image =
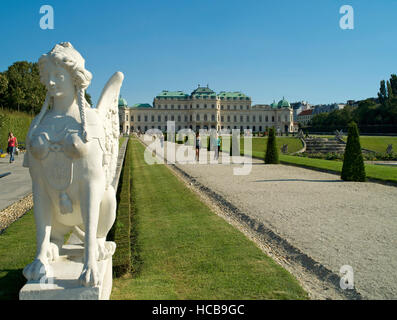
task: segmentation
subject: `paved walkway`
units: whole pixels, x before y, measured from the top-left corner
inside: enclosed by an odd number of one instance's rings
[[[233,169],[242,165],[204,164],[176,164],[180,168],[202,184],[219,194],[243,212],[257,220],[301,251],[333,272],[337,275],[343,265],[353,266],[355,288],[364,298],[377,299],[397,299],[397,187],[371,183],[344,182],[336,175],[285,165],[264,165],[263,161],[254,159],[250,175],[233,175]]]
[[[31,180],[28,168],[22,167],[24,155],[25,154],[21,153],[15,156],[15,161],[10,164],[8,155],[4,158],[0,158],[0,211],[17,201],[28,195],[28,194],[32,192],[32,187]]]

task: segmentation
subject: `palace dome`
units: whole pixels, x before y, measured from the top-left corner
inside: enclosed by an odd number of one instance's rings
[[[278,108],[286,107],[290,108],[288,107],[291,107],[289,102],[283,97],[283,99],[279,101],[277,107],[278,105]]]
[[[123,98],[121,97],[120,97],[118,102],[118,106],[121,107],[127,107],[128,105],[127,101]]]

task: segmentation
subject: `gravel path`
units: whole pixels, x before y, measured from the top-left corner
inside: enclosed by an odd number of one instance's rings
[[[298,249],[336,274],[344,264],[353,266],[355,289],[366,299],[397,299],[397,187],[372,183],[343,182],[336,175],[285,165],[264,165],[262,161],[254,160],[250,175],[235,176],[232,169],[240,165],[206,164],[177,164],[177,166],[199,182],[217,193],[244,213],[258,221]]]

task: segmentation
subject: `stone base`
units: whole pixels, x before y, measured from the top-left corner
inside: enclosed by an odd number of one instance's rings
[[[84,287],[80,285],[78,280],[81,274],[83,267],[84,247],[80,244],[66,244],[61,248],[60,256],[58,260],[50,264],[53,275],[46,280],[36,281],[30,281],[19,291],[19,300],[108,300],[110,296],[112,287],[112,258],[98,262],[98,269],[101,281],[101,285],[96,287]]]

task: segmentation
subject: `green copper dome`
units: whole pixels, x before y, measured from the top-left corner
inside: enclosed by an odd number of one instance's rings
[[[290,107],[290,103],[283,97],[283,99],[279,101],[278,106],[279,108],[286,107]]]
[[[275,101],[275,99],[271,105],[270,104],[271,108],[277,108],[278,106],[278,105]]]
[[[118,106],[121,107],[127,107],[128,105],[127,101],[123,98],[121,97],[120,97],[118,102]]]

